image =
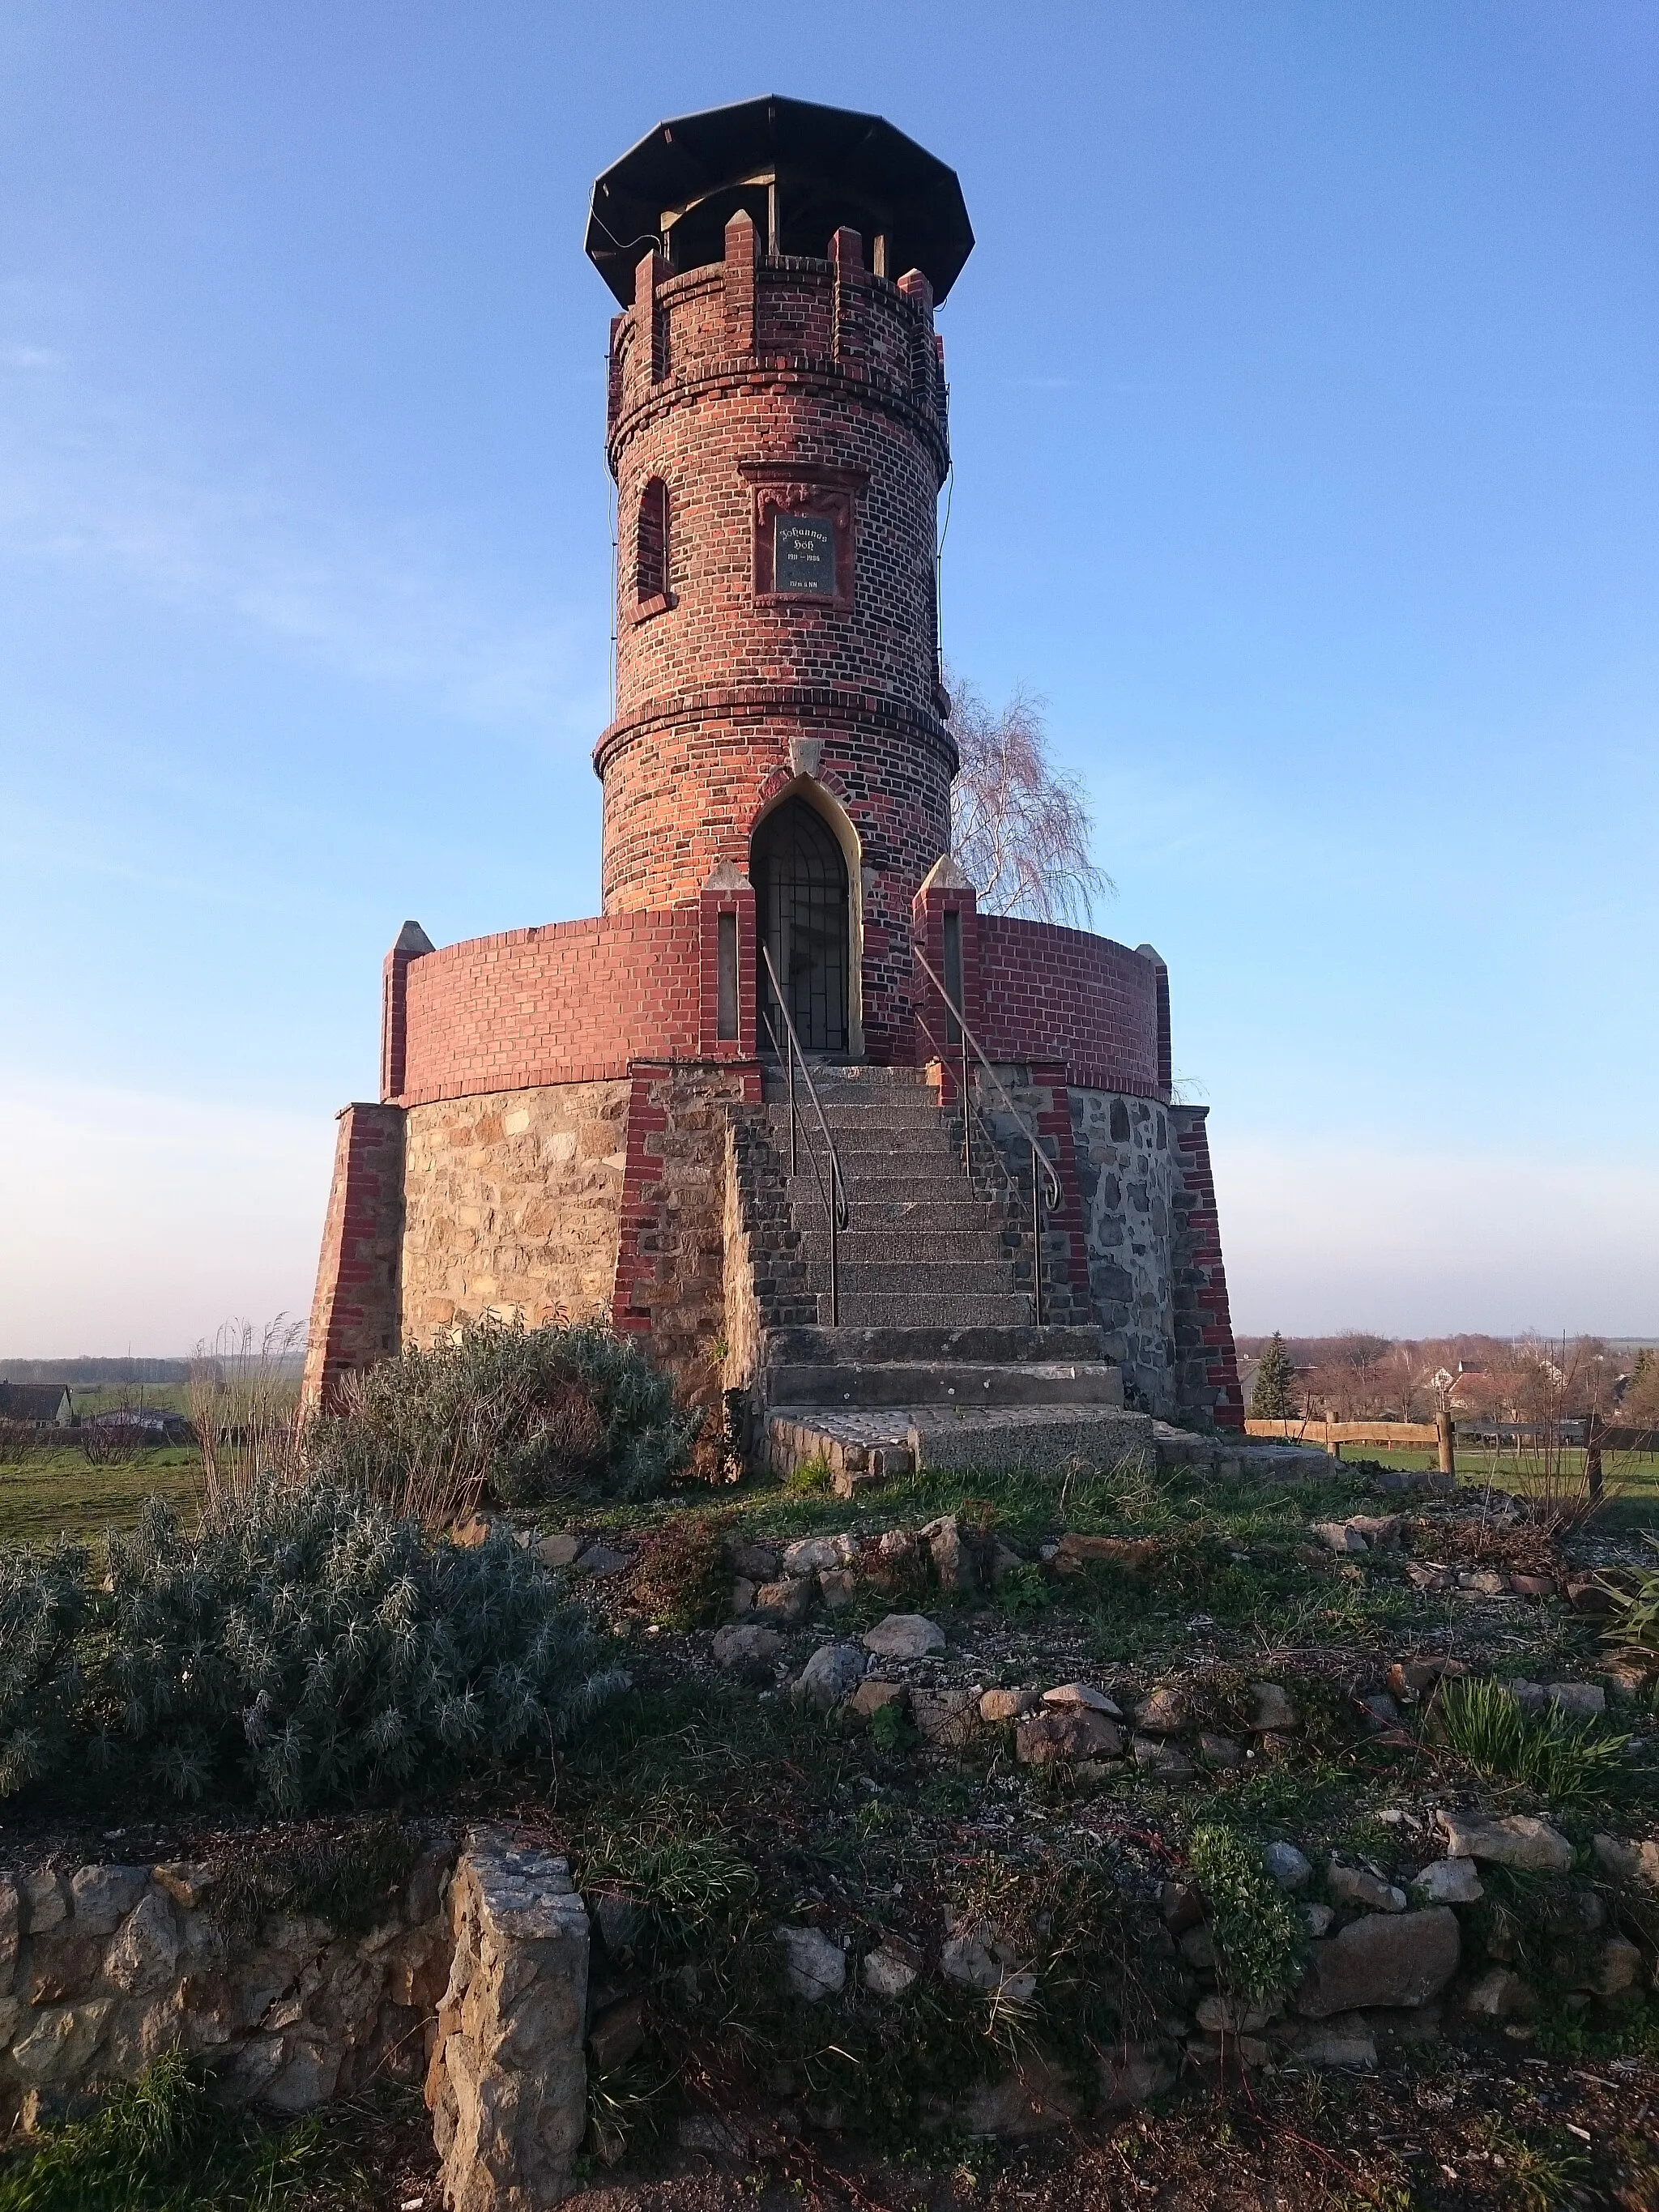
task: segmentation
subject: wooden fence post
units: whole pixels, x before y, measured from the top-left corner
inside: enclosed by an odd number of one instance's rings
[[[1437,1415],[1436,1425],[1437,1434],[1438,1470],[1443,1475],[1455,1476],[1455,1423],[1449,1410],[1443,1410]]]
[[[1597,1413],[1593,1409],[1587,1416],[1585,1429],[1585,1473],[1589,1498],[1593,1504],[1601,1504],[1603,1496],[1602,1439],[1603,1425]]]

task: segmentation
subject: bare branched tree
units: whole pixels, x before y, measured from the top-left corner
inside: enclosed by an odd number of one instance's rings
[[[948,673],[946,684],[953,702],[951,726],[962,760],[952,789],[952,845],[956,860],[977,888],[985,910],[1087,927],[1092,920],[1094,903],[1115,888],[1091,856],[1092,821],[1079,783],[1056,767],[1050,757],[1041,701],[1020,690],[1000,709],[992,709],[973,686]]]

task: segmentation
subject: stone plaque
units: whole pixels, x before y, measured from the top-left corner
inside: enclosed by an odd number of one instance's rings
[[[774,560],[774,590],[781,592],[803,592],[834,598],[836,589],[835,523],[829,518],[817,514],[779,512],[775,518]]]

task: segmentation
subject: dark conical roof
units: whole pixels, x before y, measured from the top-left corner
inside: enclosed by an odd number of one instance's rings
[[[770,95],[663,122],[600,176],[594,187],[585,248],[620,303],[632,304],[635,266],[654,243],[678,270],[722,258],[725,224],[740,206],[748,210],[773,252],[823,257],[834,230],[845,226],[863,234],[869,262],[890,276],[920,268],[943,301],[975,243],[957,173],[879,117]]]

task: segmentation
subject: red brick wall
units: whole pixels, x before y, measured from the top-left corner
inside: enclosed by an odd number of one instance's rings
[[[976,917],[978,988],[984,1024],[981,1039],[990,1059],[1000,1060],[1051,1060],[1063,1064],[1073,1085],[1154,1097],[1161,1097],[1158,972],[1152,963],[1124,945],[1092,933],[1001,915],[981,914]]]
[[[338,1118],[336,1158],[309,1327],[303,1388],[307,1405],[333,1411],[343,1373],[384,1359],[400,1347],[398,1256],[402,1238],[404,1117],[400,1107],[357,1103],[343,1109]]]
[[[1244,1409],[1238,1376],[1206,1125],[1207,1108],[1178,1104],[1169,1109],[1183,1188],[1178,1191],[1172,1266],[1177,1352],[1177,1387],[1182,1410],[1208,1415],[1218,1426],[1243,1431]]]
[[[700,908],[695,904],[667,911],[592,918],[465,941],[413,959],[405,970],[404,1105],[499,1090],[622,1076],[635,1057],[664,1058],[696,1054],[700,1039]]]

